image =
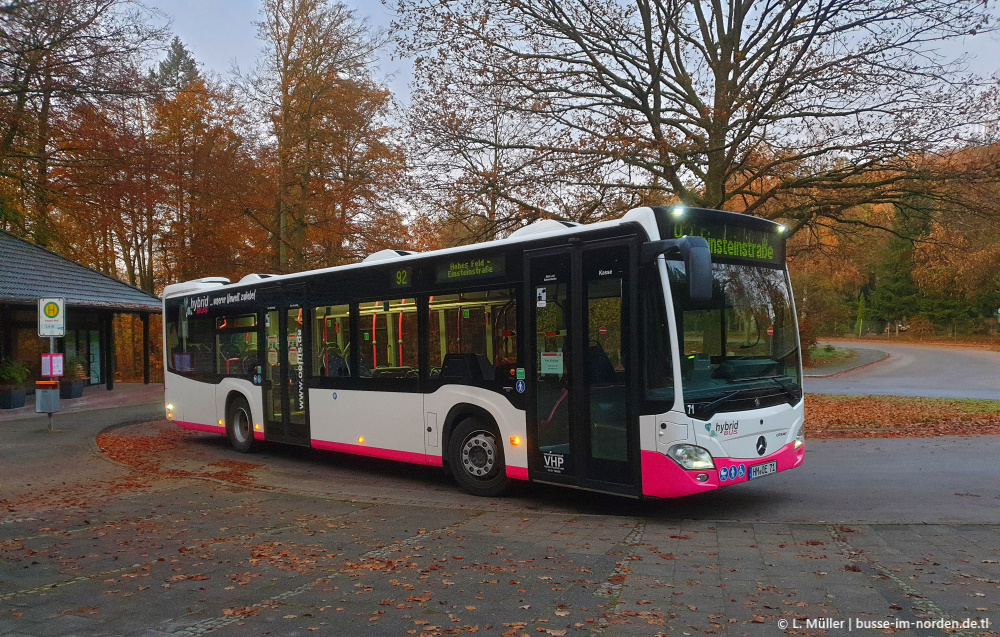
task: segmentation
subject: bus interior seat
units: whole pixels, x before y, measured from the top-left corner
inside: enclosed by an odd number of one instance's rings
[[[256,349],[248,349],[243,355],[241,361],[244,374],[251,374],[255,372],[259,363],[258,354]]]
[[[596,342],[592,342],[589,348],[588,355],[589,362],[590,382],[592,385],[612,385],[618,383],[618,378],[614,367],[609,357],[600,344]]]
[[[325,349],[324,363],[325,371],[325,375],[329,377],[345,377],[349,376],[349,369],[346,360],[345,354],[336,343],[327,343]]]
[[[495,380],[496,370],[484,354],[446,354],[442,364],[439,378],[446,380],[454,380],[472,383]]]
[[[487,381],[494,381],[496,378],[496,369],[485,354],[475,354],[476,359],[480,369],[482,380]]]
[[[414,371],[412,367],[404,366],[402,367],[383,367],[377,368],[371,371],[371,378],[404,378],[411,377],[410,372]]]

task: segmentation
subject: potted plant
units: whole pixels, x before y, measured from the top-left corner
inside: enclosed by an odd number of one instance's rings
[[[10,409],[24,407],[26,398],[23,384],[29,376],[29,369],[23,362],[4,358],[0,363],[0,409]]]
[[[73,399],[82,397],[84,387],[86,383],[86,361],[82,357],[74,356],[70,356],[65,359],[64,364],[64,375],[60,380],[60,399]]]

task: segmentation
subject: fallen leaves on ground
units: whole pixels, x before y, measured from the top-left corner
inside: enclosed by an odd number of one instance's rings
[[[249,547],[251,552],[251,557],[248,561],[251,566],[259,566],[264,563],[283,571],[292,571],[304,573],[313,568],[325,556],[325,549],[321,546],[300,545],[277,541],[266,544],[260,544]]]
[[[77,615],[96,614],[100,607],[94,606],[88,606],[70,610],[64,610],[59,613],[61,615]]]
[[[176,457],[176,451],[182,449],[185,444],[204,434],[180,429],[163,421],[157,427],[131,428],[103,433],[97,437],[97,444],[109,458],[154,477],[206,477],[244,486],[252,486],[257,478],[249,473],[264,466],[260,464],[242,461],[226,460],[215,461],[201,469],[192,471],[163,466]]]
[[[806,398],[806,436],[813,438],[883,438],[980,435],[1000,435],[1000,401],[917,398],[886,396],[859,396],[811,395]]]

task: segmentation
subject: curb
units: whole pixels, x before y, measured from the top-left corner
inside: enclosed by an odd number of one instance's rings
[[[803,373],[803,379],[825,379],[838,377],[848,373],[867,368],[874,365],[881,363],[891,358],[890,354],[876,350],[869,350],[878,352],[882,354],[881,358],[851,367],[830,373],[824,374],[811,374]]]

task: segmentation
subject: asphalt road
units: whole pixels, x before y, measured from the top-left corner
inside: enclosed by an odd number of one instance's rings
[[[807,393],[887,395],[948,398],[1000,399],[1000,352],[964,347],[955,347],[864,342],[861,346],[853,341],[833,341],[838,346],[878,349],[889,354],[889,358],[865,367],[828,378],[805,378],[804,389]]]
[[[248,457],[231,451],[220,436],[183,432],[162,421],[128,425],[109,431],[131,459],[126,465],[110,462],[93,442],[102,427],[140,419],[142,408],[63,415],[51,435],[40,418],[4,423],[0,459],[0,635],[311,635],[431,635],[477,633],[488,635],[779,635],[782,621],[990,621],[962,634],[995,636],[1000,614],[998,440],[984,437],[865,441],[808,441],[804,467],[700,497],[650,504],[534,485],[499,499],[471,498],[438,471],[329,453],[272,446]],[[899,635],[945,635],[943,629],[894,629]],[[150,418],[161,414],[159,404],[148,406]]]

